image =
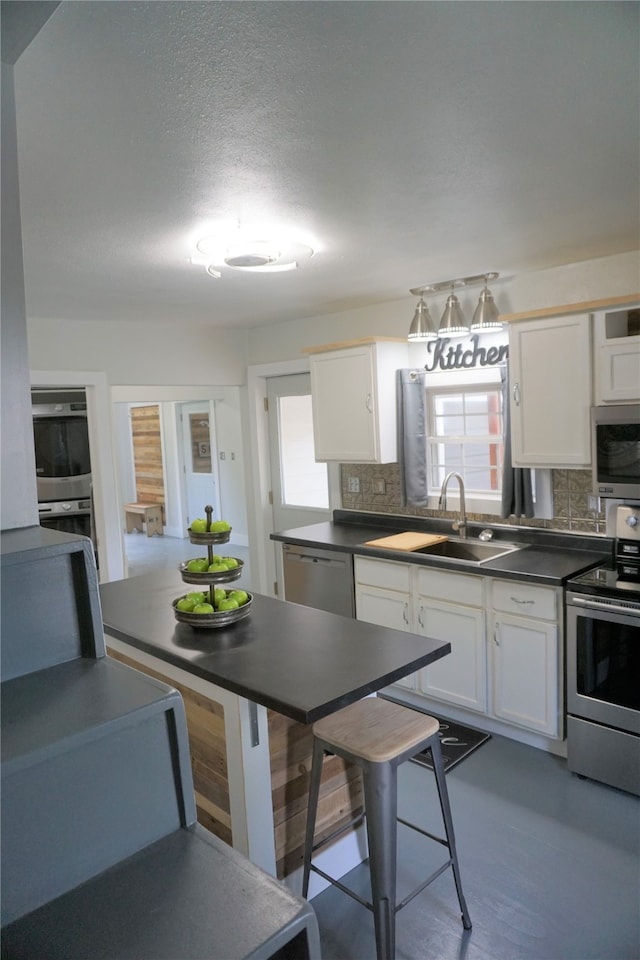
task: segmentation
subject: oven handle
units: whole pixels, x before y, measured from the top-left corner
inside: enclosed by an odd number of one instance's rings
[[[632,615],[639,613],[638,609],[635,605],[631,607],[619,606],[617,604],[601,602],[576,596],[572,596],[569,602],[569,606],[581,606],[590,609],[601,611],[617,613],[625,615]]]

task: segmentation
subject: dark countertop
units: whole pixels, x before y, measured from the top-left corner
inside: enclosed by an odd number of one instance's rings
[[[366,541],[408,530],[436,533],[456,537],[451,531],[451,521],[434,520],[386,515],[358,514],[345,511],[335,511],[334,522],[325,522],[273,533],[271,539],[311,548],[316,547],[365,556],[431,566],[455,571],[556,586],[561,586],[572,577],[596,565],[610,561],[612,554],[612,541],[608,538],[592,536],[583,537],[528,528],[502,526],[494,535],[493,544],[503,541],[519,544],[520,549],[495,560],[476,565],[407,551],[389,550],[367,546]],[[488,525],[469,523],[468,539],[477,539],[478,533]]]
[[[250,616],[227,627],[208,630],[196,629],[176,621],[170,602],[193,588],[182,582],[176,570],[166,570],[100,585],[103,624],[106,633],[181,669],[307,725],[449,654],[450,644],[374,625],[254,593]]]

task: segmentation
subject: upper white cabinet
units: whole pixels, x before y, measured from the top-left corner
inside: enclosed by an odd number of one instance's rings
[[[361,463],[377,463],[396,462],[398,458],[396,420],[396,370],[408,366],[408,341],[378,338],[309,349],[315,452],[316,460]]]
[[[594,313],[594,366],[595,400],[596,405],[612,403],[640,402],[640,304],[627,307]]]
[[[513,465],[519,467],[587,468],[591,464],[590,441],[590,410],[592,403],[591,362],[591,316],[587,313],[556,318],[531,320],[512,323],[509,328],[510,399]]]

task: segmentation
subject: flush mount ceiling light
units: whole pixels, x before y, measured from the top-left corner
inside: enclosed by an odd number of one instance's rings
[[[190,259],[193,264],[205,267],[208,274],[217,279],[222,277],[225,269],[254,273],[279,273],[297,269],[300,262],[309,259],[313,256],[314,250],[309,244],[283,234],[273,235],[265,228],[241,228],[222,229],[209,234],[199,239],[195,244],[196,250]]]
[[[483,274],[470,276],[421,286],[410,290],[411,294],[420,298],[413,318],[408,336],[409,340],[428,340],[437,337],[451,337],[468,335],[470,331],[479,332],[502,327],[498,310],[494,302],[493,297],[487,286],[488,281],[496,279],[499,275],[496,271]],[[470,328],[465,318],[458,299],[454,291],[456,287],[464,287],[481,282],[485,282]],[[450,293],[439,325],[436,329],[426,304],[423,298],[425,294],[439,292],[450,288]]]

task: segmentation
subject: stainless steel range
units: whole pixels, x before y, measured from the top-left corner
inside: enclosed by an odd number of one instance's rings
[[[616,559],[612,564],[598,567],[570,581],[567,585],[567,757],[569,770],[640,796],[640,507],[633,505],[617,506],[615,517]]]

